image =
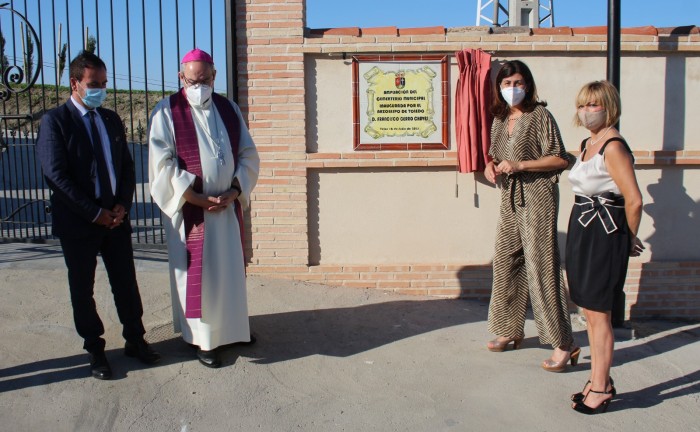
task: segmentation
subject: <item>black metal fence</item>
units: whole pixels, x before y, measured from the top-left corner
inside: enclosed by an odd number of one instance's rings
[[[134,241],[142,245],[162,245],[164,241],[160,210],[152,201],[148,186],[148,172],[147,123],[150,112],[158,101],[180,89],[177,75],[181,56],[196,46],[213,54],[217,68],[216,92],[230,93],[228,87],[235,85],[234,71],[227,71],[227,66],[236,64],[228,58],[232,36],[233,8],[230,0],[32,0],[0,5],[0,36],[2,89],[0,115],[0,240],[48,241],[53,239],[51,232],[50,192],[43,178],[35,152],[35,138],[42,113],[63,103],[70,97],[68,68],[71,58],[84,49],[91,50],[106,62],[108,73],[108,98],[103,105],[117,112],[123,120],[136,166],[137,187],[130,216],[134,230]],[[30,83],[30,76],[38,74],[37,83]]]

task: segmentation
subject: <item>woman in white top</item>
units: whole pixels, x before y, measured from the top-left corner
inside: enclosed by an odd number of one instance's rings
[[[586,319],[591,355],[591,375],[582,392],[572,395],[573,409],[587,415],[605,411],[616,392],[609,375],[612,363],[614,339],[611,322],[611,312],[615,296],[623,289],[629,257],[639,255],[644,248],[637,236],[642,210],[642,199],[634,171],[634,159],[630,149],[615,127],[620,117],[620,97],[615,87],[605,80],[585,84],[576,97],[577,113],[575,123],[588,129],[591,135],[581,143],[581,152],[568,177],[576,196],[569,223],[566,250],[566,268],[571,298],[582,309]]]

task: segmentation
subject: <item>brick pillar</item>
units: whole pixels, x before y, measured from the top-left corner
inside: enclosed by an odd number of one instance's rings
[[[239,99],[241,108],[261,157],[260,178],[251,200],[249,248],[251,272],[274,272],[276,267],[305,269],[308,262],[307,210],[305,121],[304,58],[302,50],[304,39],[304,0],[235,0],[237,41]]]

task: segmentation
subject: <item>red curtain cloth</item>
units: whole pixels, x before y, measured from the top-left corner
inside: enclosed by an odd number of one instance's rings
[[[455,112],[458,167],[460,173],[467,173],[477,171],[483,171],[488,161],[488,152],[490,144],[490,132],[492,117],[490,113],[491,91],[490,75],[491,71],[491,56],[481,50],[465,49],[455,53],[459,69],[459,76],[455,99]]]

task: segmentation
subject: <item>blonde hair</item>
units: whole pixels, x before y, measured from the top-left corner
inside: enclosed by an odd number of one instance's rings
[[[621,102],[618,90],[608,81],[594,81],[583,86],[576,97],[576,108],[583,106],[590,102],[594,102],[602,106],[606,111],[607,115],[605,127],[616,125],[621,115]],[[574,124],[577,126],[583,126],[579,118],[577,113],[574,117]]]

